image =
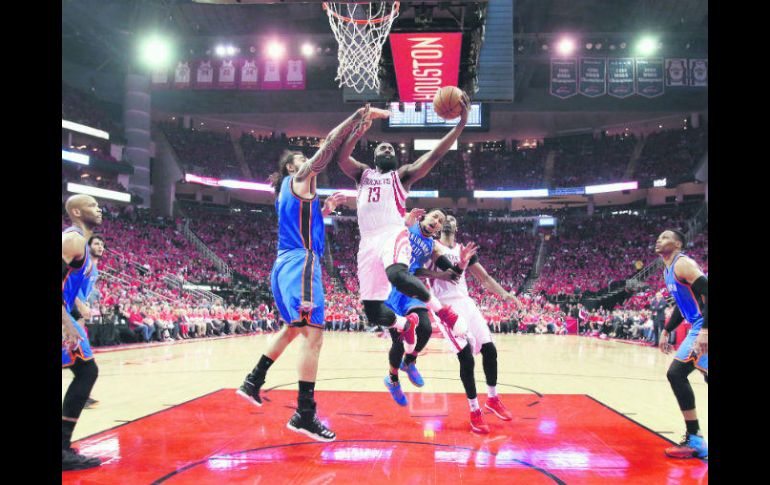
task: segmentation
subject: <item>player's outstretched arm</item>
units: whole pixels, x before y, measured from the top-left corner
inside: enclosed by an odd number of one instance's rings
[[[362,126],[371,125],[371,118],[382,117],[382,110],[373,111],[368,105],[360,108],[352,115],[331,131],[312,158],[305,162],[295,176],[293,180],[300,182],[312,177],[323,171],[347,138],[357,126],[360,130]]]
[[[411,185],[424,178],[442,157],[448,152],[452,145],[459,137],[465,127],[470,110],[471,105],[467,94],[463,93],[462,104],[463,108],[459,123],[442,138],[436,147],[419,158],[415,162],[403,166],[398,169],[398,174],[401,181],[407,191],[410,190]]]
[[[361,137],[371,126],[373,119],[382,119],[386,118],[390,115],[390,111],[374,108],[370,108],[368,104],[364,108],[369,110],[368,116],[365,116],[348,136],[342,146],[338,151],[336,157],[341,170],[346,175],[358,184],[363,173],[369,167],[365,164],[357,161],[351,155],[357,143]]]
[[[486,270],[477,260],[468,266],[468,270],[473,277],[482,284],[484,288],[496,294],[502,298],[508,300],[513,301],[517,306],[521,306],[521,303],[515,295],[511,292],[506,291]]]

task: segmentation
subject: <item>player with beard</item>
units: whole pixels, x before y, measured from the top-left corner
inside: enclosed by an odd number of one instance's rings
[[[464,272],[465,268],[486,289],[494,293],[503,299],[522,306],[515,295],[502,288],[498,282],[493,279],[479,262],[475,252],[468,261],[464,256],[467,252],[467,246],[456,243],[457,225],[456,217],[449,215],[442,228],[440,242],[445,248],[444,255],[451,263],[455,271],[461,275],[458,280],[449,282],[443,279],[435,279],[432,285],[432,291],[441,302],[452,306],[468,327],[467,336],[456,337],[442,324],[438,325],[447,340],[451,343],[460,363],[460,375],[470,407],[470,419],[472,431],[481,434],[489,433],[489,426],[484,422],[483,414],[478,402],[474,373],[475,362],[473,356],[482,353],[482,363],[488,389],[488,396],[485,407],[506,422],[512,420],[512,415],[499,398],[496,388],[497,380],[497,351],[486,321],[474,301],[470,298]],[[434,261],[429,268],[435,271],[439,266]],[[474,243],[467,245],[473,247]]]
[[[351,134],[337,155],[341,170],[357,183],[357,217],[361,239],[357,259],[357,268],[360,286],[360,296],[369,325],[387,327],[395,339],[397,330],[402,330],[405,343],[411,345],[415,344],[416,319],[406,320],[398,317],[384,303],[394,288],[407,297],[419,300],[458,333],[462,333],[463,322],[458,322],[457,315],[450,307],[442,305],[429,291],[425,284],[409,272],[411,253],[409,242],[409,231],[404,225],[407,198],[412,185],[426,176],[457,140],[466,125],[470,108],[470,99],[464,94],[462,100],[462,112],[459,123],[442,138],[435,148],[419,158],[413,163],[398,167],[394,147],[388,143],[381,143],[374,149],[374,170],[350,156],[362,132]]]
[[[65,204],[65,209],[73,225],[62,232],[62,368],[68,368],[73,372],[74,377],[65,394],[62,405],[62,471],[84,469],[98,466],[102,464],[98,458],[81,455],[71,447],[71,438],[77,422],[98,376],[98,368],[95,362],[93,353],[83,327],[71,315],[75,300],[82,288],[86,287],[94,268],[88,244],[95,227],[102,224],[102,214],[97,202],[93,197],[81,194],[70,197]]]
[[[687,242],[684,234],[676,230],[666,230],[659,235],[655,245],[655,252],[661,256],[664,264],[664,281],[668,291],[676,303],[674,310],[660,337],[659,346],[664,353],[672,352],[671,346],[668,342],[670,332],[674,331],[683,320],[690,322],[692,326],[685,339],[680,346],[667,372],[667,377],[685,420],[686,432],[681,442],[676,446],[670,447],[665,450],[666,455],[675,458],[706,458],[708,454],[708,444],[700,433],[693,389],[687,377],[697,368],[704,376],[708,384],[708,280],[696,262],[681,251]]]

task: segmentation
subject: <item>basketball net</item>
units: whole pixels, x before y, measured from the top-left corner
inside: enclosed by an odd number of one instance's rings
[[[323,7],[327,14],[332,30],[339,45],[338,54],[338,68],[335,80],[339,82],[339,87],[347,86],[360,93],[367,89],[378,91],[380,85],[378,71],[382,50],[392,25],[399,12],[399,1],[391,2],[324,2]]]

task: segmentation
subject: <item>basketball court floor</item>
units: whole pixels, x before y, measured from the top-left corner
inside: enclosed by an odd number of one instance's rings
[[[308,484],[357,483],[376,484],[491,483],[627,484],[707,484],[708,461],[669,459],[662,450],[683,434],[684,424],[665,374],[671,359],[654,348],[577,336],[531,335],[495,335],[499,358],[498,390],[515,419],[506,423],[487,413],[490,435],[478,435],[470,432],[468,407],[459,377],[459,363],[442,338],[433,338],[417,363],[427,384],[416,389],[402,372],[401,381],[410,403],[406,408],[396,405],[383,385],[390,341],[372,333],[326,333],[320,361],[316,396],[320,416],[337,434],[337,442],[322,444],[284,428],[296,405],[296,362],[299,348],[295,342],[269,370],[263,407],[255,407],[234,394],[263,351],[269,336],[261,335],[167,344],[146,348],[97,352],[100,374],[92,395],[100,401],[96,408],[84,410],[72,439],[83,454],[102,457],[101,468],[62,473],[64,484]],[[697,372],[691,375],[702,431],[708,440],[707,386]],[[479,354],[476,367],[479,400],[483,407],[487,391]],[[62,371],[62,396],[71,380],[71,372]]]

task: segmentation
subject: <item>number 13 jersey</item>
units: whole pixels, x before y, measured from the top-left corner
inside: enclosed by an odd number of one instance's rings
[[[409,194],[403,187],[396,171],[390,171],[386,173],[381,173],[373,169],[366,169],[363,173],[358,187],[357,204],[357,215],[359,228],[362,239],[366,236],[380,234],[404,229],[404,218],[406,214],[406,200]]]

